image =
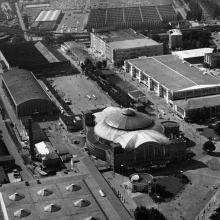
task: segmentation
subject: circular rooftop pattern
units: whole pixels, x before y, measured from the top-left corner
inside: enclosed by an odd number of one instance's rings
[[[111,127],[121,130],[131,131],[136,130],[147,128],[153,123],[153,119],[152,119],[145,114],[138,112],[137,112],[132,109],[121,109],[123,110],[119,110],[111,114],[105,118],[105,123]]]

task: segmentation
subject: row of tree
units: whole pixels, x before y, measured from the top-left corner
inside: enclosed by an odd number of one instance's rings
[[[69,34],[62,35],[57,37],[55,37],[51,34],[46,34],[48,35],[44,35],[42,38],[43,41],[49,45],[54,45],[55,43],[60,44],[62,44],[67,41],[74,41],[75,39],[73,35]]]
[[[134,214],[135,220],[167,220],[163,214],[158,210],[154,208],[148,209],[144,206],[140,206],[135,209]]]
[[[187,20],[194,20],[201,21],[202,17],[202,10],[201,5],[200,7],[198,0],[197,2],[191,1],[189,1],[188,6],[190,10],[190,11],[187,12]]]
[[[216,2],[212,0],[211,1],[209,0],[200,0],[201,2],[207,10],[212,18],[215,19],[220,17],[220,7],[219,3]]]

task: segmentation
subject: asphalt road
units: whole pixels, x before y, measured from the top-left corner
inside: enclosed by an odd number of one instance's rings
[[[7,148],[11,156],[12,155],[15,159],[15,164],[19,166],[21,171],[20,172],[21,175],[24,181],[28,181],[29,180],[34,179],[34,178],[27,169],[25,165],[24,166],[23,161],[14,144],[9,135],[6,127],[1,117],[0,122],[0,129],[2,132],[1,134]]]

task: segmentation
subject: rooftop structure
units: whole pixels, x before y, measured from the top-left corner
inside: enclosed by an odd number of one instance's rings
[[[181,30],[177,29],[172,29],[170,30],[169,31],[170,35],[182,35],[182,34]]]
[[[81,161],[76,164],[77,167],[81,168],[80,173],[75,174],[74,172],[68,174],[68,175],[56,177],[49,177],[41,179],[39,184],[34,180],[29,181],[29,186],[27,187],[24,182],[4,185],[1,187],[0,200],[1,209],[5,220],[14,220],[20,218],[31,220],[45,219],[81,219],[83,220],[87,218],[103,220],[125,220],[123,219],[131,220],[131,218],[121,203],[100,174],[94,166],[91,161],[85,158],[84,163]],[[100,188],[105,192],[106,197],[102,197],[99,193]],[[75,186],[77,186],[77,190],[75,190]]]
[[[38,16],[35,21],[37,22],[48,21],[56,21],[59,17],[61,13],[61,10],[56,10],[52,11],[54,10],[51,10],[47,11],[41,11],[39,15]]]
[[[183,60],[190,58],[199,57],[204,57],[206,53],[212,53],[214,49],[212,48],[201,48],[197,49],[188,50],[178,51],[173,51],[172,54],[178,57]]]
[[[152,46],[154,46],[161,45],[155,41],[151,39],[145,38],[142,39],[127,40],[121,41],[116,41],[108,43],[108,45],[117,50],[118,49],[126,49],[130,48],[130,49],[134,48]]]
[[[177,14],[172,6],[173,5],[162,5],[158,6],[147,6],[133,7],[111,8],[95,9],[91,9],[88,21],[87,28],[89,32],[93,28],[99,28],[113,26],[117,28],[131,28],[162,27],[162,21],[177,20]]]

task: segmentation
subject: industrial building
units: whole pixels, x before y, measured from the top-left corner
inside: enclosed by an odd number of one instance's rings
[[[63,219],[67,219],[71,220],[75,219],[82,220],[132,220],[132,218],[114,193],[113,191],[89,159],[82,160],[78,161],[75,165],[79,171],[78,173],[70,172],[64,176],[57,176],[41,178],[40,180],[31,180],[28,182],[23,182],[3,185],[0,190],[0,205],[2,215],[4,220],[30,219],[32,220]],[[104,193],[100,195],[100,189]]]
[[[1,76],[2,80],[2,86],[10,101],[15,112],[17,117],[33,115],[38,114],[54,114],[57,110],[56,106],[43,89],[40,85],[35,77],[32,72],[26,70],[20,69],[12,69],[12,70]]]
[[[60,17],[62,13],[62,11],[60,10],[50,10],[48,11],[41,11],[31,26],[31,30],[38,30],[47,31],[51,31],[55,30],[55,28]]]
[[[220,52],[216,52],[212,53],[206,53],[204,59],[204,63],[208,64],[210,67],[215,68],[219,68],[220,66]]]
[[[153,166],[165,166],[169,163],[186,159],[186,152],[188,143],[184,138],[180,138],[179,131],[179,126],[176,126],[177,123],[173,122],[174,126],[169,126],[170,130],[165,128],[167,124],[163,125],[146,114],[138,112],[133,109],[121,109],[117,107],[108,107],[102,111],[93,114],[93,120],[91,117],[85,118],[87,141],[87,147],[91,154],[103,160],[107,161],[108,165],[112,167],[113,170],[120,170],[122,164],[125,169],[148,170]],[[164,135],[169,133],[169,138]]]
[[[220,94],[220,79],[208,73],[204,70],[200,69],[193,65],[185,61],[174,55],[163,55],[165,56],[149,57],[143,57],[135,59],[125,61],[125,67],[126,72],[130,74],[135,80],[135,78],[141,83],[145,85],[148,89],[156,92],[158,96],[163,97],[173,108],[182,118],[188,118],[193,109],[199,109],[205,107],[209,109],[211,115],[219,114],[220,106],[219,100]],[[179,104],[184,102],[184,106]],[[190,105],[185,105],[185,103],[190,103]]]
[[[91,48],[100,53],[113,63],[119,61],[124,61],[125,59],[136,58],[140,56],[154,56],[163,54],[163,44],[155,41],[143,35],[138,33],[132,29],[116,30],[114,28],[110,29],[100,29],[94,32],[91,32]]]
[[[183,37],[181,31],[182,30],[177,29],[173,29],[168,31],[169,35],[169,47],[173,49],[181,47],[179,48],[181,48],[183,44]]]
[[[57,51],[51,48],[47,45],[41,42],[35,42],[27,41],[29,42],[16,43],[4,44],[0,45],[0,60],[3,60],[8,70],[14,67],[22,69],[30,70],[37,76],[50,76],[57,75],[61,72],[67,72],[70,68],[70,61],[64,57]]]
[[[212,53],[214,49],[212,48],[199,48],[197,49],[188,50],[178,51],[172,51],[172,54],[176,56],[182,60],[189,62],[187,63],[196,64],[200,64],[204,63],[205,54],[207,54]]]
[[[93,28],[99,28],[108,27],[112,26],[119,29],[130,28],[139,29],[148,28],[152,29],[157,28],[162,28],[166,22],[171,21],[177,20],[177,14],[172,5],[161,5],[157,6],[151,6],[129,7],[111,8],[107,8],[91,9],[90,12],[87,25],[87,31],[91,32]]]

